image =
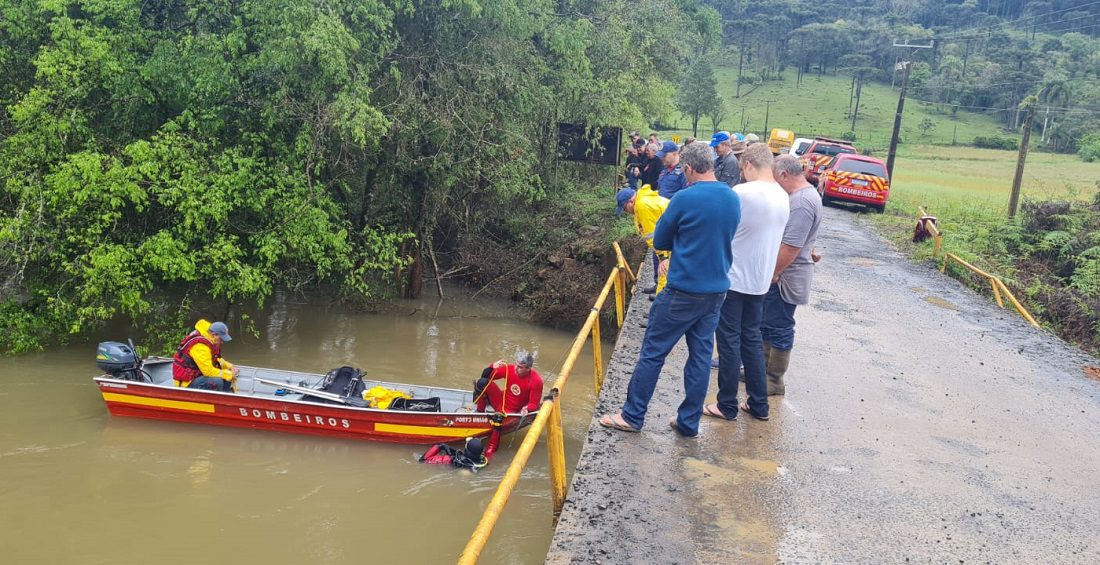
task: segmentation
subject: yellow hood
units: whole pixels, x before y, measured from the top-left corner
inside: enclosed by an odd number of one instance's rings
[[[204,319],[199,319],[201,320],[197,321],[194,327],[201,335],[212,342],[214,341],[214,336],[209,332],[209,328],[212,323]]]

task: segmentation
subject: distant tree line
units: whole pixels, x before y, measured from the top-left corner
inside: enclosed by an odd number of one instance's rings
[[[910,98],[934,103],[941,111],[953,114],[960,109],[993,114],[1008,132],[1018,130],[1025,116],[1018,106],[1030,94],[1039,98],[1035,129],[1040,142],[1057,151],[1075,152],[1085,135],[1100,129],[1100,3],[1087,0],[981,0],[949,1],[937,0],[821,0],[809,4],[792,0],[712,0],[708,3],[721,14],[726,43],[735,53],[726,63],[738,66],[738,82],[734,96],[739,96],[745,84],[772,79],[791,67],[799,83],[805,73],[851,75],[854,100],[864,79],[891,83],[900,78],[897,63],[909,56],[908,50],[893,48],[894,41],[927,44],[934,40],[935,49],[916,51],[910,78]]]

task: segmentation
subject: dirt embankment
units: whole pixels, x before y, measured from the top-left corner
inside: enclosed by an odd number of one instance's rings
[[[561,237],[532,243],[527,253],[518,253],[515,245],[500,242],[484,241],[464,246],[459,253],[462,264],[470,267],[469,274],[464,277],[465,282],[478,293],[512,298],[529,310],[533,322],[553,327],[576,330],[583,323],[616,261],[607,228],[601,226],[587,225]],[[630,238],[619,242],[628,263],[634,268],[642,261],[646,244],[639,238]],[[605,324],[607,331],[614,330]]]

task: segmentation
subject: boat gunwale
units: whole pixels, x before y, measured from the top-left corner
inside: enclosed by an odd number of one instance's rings
[[[492,413],[475,411],[465,412],[422,412],[351,406],[346,404],[329,403],[252,394],[238,392],[234,393],[221,391],[180,387],[171,384],[137,381],[115,378],[106,373],[92,378],[97,383],[115,383],[130,386],[136,385],[153,389],[175,390],[188,393],[205,394],[229,398],[244,398],[268,402],[283,402],[318,407],[360,412],[394,415],[396,414],[428,417],[433,416],[474,416],[481,415],[488,417]],[[465,390],[445,387],[364,379],[369,382],[398,387],[422,387],[464,395],[473,393]],[[242,365],[236,365],[243,373],[244,368],[260,371],[269,371],[307,376],[314,378],[323,378],[325,374],[319,374]],[[143,361],[170,362],[170,358],[151,356]],[[521,413],[505,413],[505,417],[522,417]],[[245,377],[251,379],[258,376],[254,373]]]

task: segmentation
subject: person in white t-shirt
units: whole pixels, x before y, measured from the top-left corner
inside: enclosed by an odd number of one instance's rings
[[[766,144],[753,144],[740,157],[741,178],[745,181],[733,187],[742,203],[742,218],[732,242],[733,260],[728,276],[730,283],[721,311],[716,335],[719,363],[717,403],[704,405],[704,415],[731,420],[735,419],[739,408],[759,420],[769,419],[769,409],[761,328],[764,300],[772,281],[778,253],[789,214],[789,197],[772,175],[773,156]],[[739,369],[744,364],[747,400],[738,404]]]

